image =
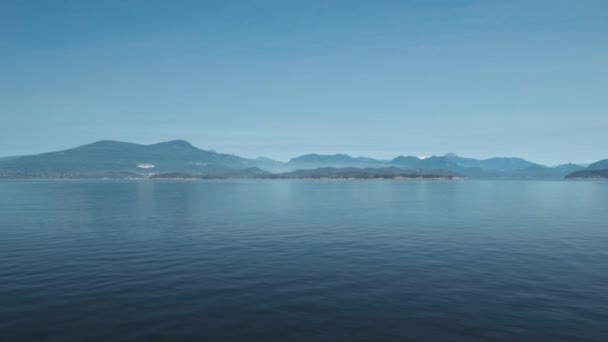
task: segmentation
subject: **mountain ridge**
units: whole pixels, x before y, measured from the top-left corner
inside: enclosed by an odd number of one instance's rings
[[[599,170],[608,169],[608,159],[602,159],[604,160],[600,160],[589,165],[586,169],[589,170]]]
[[[582,170],[578,170],[567,175],[566,177],[567,179],[588,178],[608,178],[608,159],[604,159],[591,164],[586,168]]]
[[[156,173],[192,173],[204,175],[239,174],[235,170],[258,168],[266,172],[285,172],[332,167],[377,168],[394,167],[409,170],[439,170],[472,178],[561,178],[586,168],[575,164],[566,164],[553,167],[546,166],[516,157],[494,157],[485,159],[467,158],[453,153],[425,158],[401,155],[389,160],[380,160],[363,156],[355,157],[343,153],[331,154],[304,154],[283,162],[263,157],[253,159],[201,149],[184,140],[174,140],[146,145],[112,140],[102,140],[64,150],[31,155],[0,159],[0,178],[11,178],[93,177],[100,177],[105,174],[115,177],[118,175],[145,176]],[[598,168],[608,163],[608,158],[589,165],[588,169]]]

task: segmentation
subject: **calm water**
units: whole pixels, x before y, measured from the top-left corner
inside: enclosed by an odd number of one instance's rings
[[[608,341],[608,182],[594,181],[351,181],[202,181],[198,182],[104,181],[0,181],[0,340],[5,341],[355,341],[480,341],[485,340]]]

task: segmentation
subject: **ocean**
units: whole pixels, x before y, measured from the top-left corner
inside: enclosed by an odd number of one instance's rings
[[[228,180],[223,181],[0,181],[0,341],[527,341],[608,341],[608,181],[526,181],[522,180],[384,181]]]

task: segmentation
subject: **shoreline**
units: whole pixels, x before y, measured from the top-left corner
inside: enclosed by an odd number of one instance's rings
[[[294,178],[271,178],[273,177],[263,178],[233,177],[220,178],[222,177],[215,177],[213,178],[0,178],[0,181],[59,181],[63,180],[68,181],[88,181],[86,180],[95,181],[166,181],[211,181],[234,180],[274,181],[285,180],[312,181],[408,181],[431,180],[445,180],[454,181],[468,179],[463,177],[454,177],[450,178],[446,177],[413,177],[409,178],[405,177],[385,178],[334,178],[326,177],[316,178],[312,177]]]

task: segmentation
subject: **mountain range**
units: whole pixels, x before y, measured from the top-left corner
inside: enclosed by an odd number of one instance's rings
[[[586,169],[582,170],[578,170],[567,175],[566,178],[570,179],[585,178],[608,178],[608,159],[604,159],[589,165]]]
[[[0,159],[0,178],[140,178],[163,173],[184,173],[210,177],[221,176],[240,177],[244,175],[266,173],[285,173],[300,170],[310,170],[324,168],[342,168],[377,169],[394,168],[402,170],[434,171],[438,174],[458,175],[470,178],[563,178],[580,171],[608,169],[608,159],[591,164],[587,168],[574,164],[566,164],[554,167],[549,167],[520,158],[500,157],[485,159],[465,158],[452,153],[441,156],[432,156],[428,158],[420,158],[413,156],[398,156],[391,160],[381,160],[364,157],[354,157],[344,154],[326,155],[308,154],[293,158],[287,162],[278,161],[263,157],[252,159],[200,149],[183,140],[177,140],[147,145],[106,140],[61,151]]]

